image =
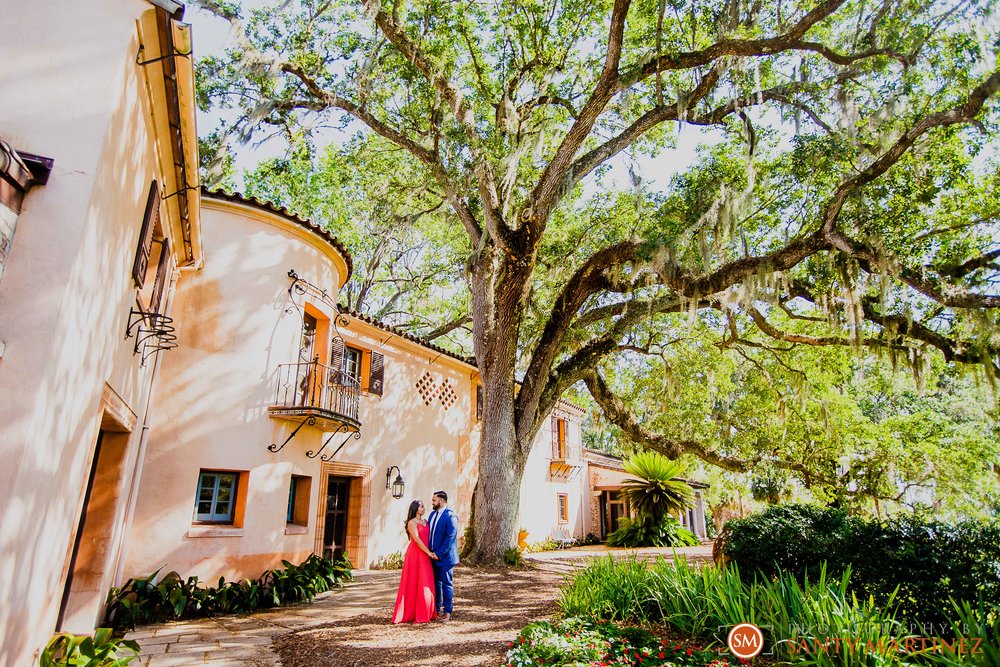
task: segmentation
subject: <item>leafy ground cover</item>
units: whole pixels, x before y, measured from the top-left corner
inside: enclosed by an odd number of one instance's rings
[[[112,588],[108,595],[106,623],[116,629],[133,629],[138,625],[178,619],[208,617],[224,614],[241,613],[297,602],[310,602],[318,594],[339,586],[352,578],[350,562],[344,558],[332,561],[312,555],[298,566],[283,560],[284,569],[269,569],[256,580],[246,579],[240,582],[227,582],[221,577],[216,587],[202,587],[197,577],[182,578],[177,572],[171,572],[159,578],[158,571],[146,577],[129,579],[120,587]]]
[[[660,638],[645,628],[621,626],[612,622],[581,617],[572,617],[557,620],[532,623],[525,627],[506,653],[506,667],[535,667],[541,665],[573,667],[658,667],[662,666],[683,667],[722,667],[732,664],[717,646],[712,648]]]
[[[871,597],[859,599],[850,589],[850,569],[838,577],[828,577],[824,565],[811,580],[780,570],[773,579],[745,579],[736,565],[695,567],[682,560],[647,563],[634,560],[616,561],[609,558],[596,561],[573,577],[561,591],[560,607],[565,617],[611,621],[621,624],[670,628],[688,637],[723,643],[730,627],[747,621],[764,629],[764,655],[779,661],[831,667],[895,667],[932,664],[972,664],[993,665],[991,656],[997,655],[997,609],[981,603],[977,606],[966,603],[958,610],[953,605],[948,626],[917,635],[895,613],[892,598],[883,607]],[[583,647],[573,646],[576,662],[521,661],[517,667],[547,664],[594,665],[590,640]],[[650,664],[640,650],[642,662],[609,664]]]
[[[76,667],[123,667],[139,657],[140,648],[137,642],[114,637],[111,628],[97,628],[93,637],[85,635],[76,635],[69,633],[59,633],[52,638],[39,656],[39,667],[56,667],[60,665],[72,665]]]

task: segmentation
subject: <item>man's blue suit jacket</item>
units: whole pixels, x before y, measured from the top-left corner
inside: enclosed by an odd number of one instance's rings
[[[434,566],[445,570],[450,569],[459,563],[459,557],[457,545],[458,529],[458,521],[457,516],[451,509],[446,507],[441,511],[436,510],[431,513],[428,518],[429,525],[433,525],[433,521],[436,514],[440,514],[434,531],[429,538],[428,548],[438,556],[438,560],[432,560]]]

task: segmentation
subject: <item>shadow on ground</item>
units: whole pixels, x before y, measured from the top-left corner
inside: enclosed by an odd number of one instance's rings
[[[449,623],[435,622],[419,625],[392,625],[389,621],[392,609],[390,604],[374,613],[351,617],[275,638],[274,645],[284,667],[303,667],[321,665],[332,667],[347,667],[494,666],[499,665],[504,652],[523,626],[531,621],[547,618],[557,610],[555,602],[563,577],[560,573],[546,570],[511,571],[486,571],[460,567],[455,572],[456,597],[453,620]]]

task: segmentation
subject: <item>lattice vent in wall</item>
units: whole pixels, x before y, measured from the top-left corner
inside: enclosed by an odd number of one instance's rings
[[[429,372],[425,372],[416,383],[416,387],[425,405],[430,405],[437,396],[441,389],[440,385],[436,382],[434,378]]]
[[[445,410],[448,410],[457,399],[457,394],[451,383],[447,381],[443,381],[439,393],[439,399]]]

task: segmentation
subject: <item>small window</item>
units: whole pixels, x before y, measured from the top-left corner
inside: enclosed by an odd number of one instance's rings
[[[568,523],[568,494],[561,493],[557,494],[558,510],[558,519],[559,523]]]
[[[361,371],[363,354],[361,350],[351,347],[345,347],[343,365],[343,370],[345,374],[359,382],[361,381]]]
[[[239,474],[231,472],[201,471],[199,479],[195,511],[195,520],[199,522],[216,523],[233,523],[235,510]]]
[[[552,451],[552,459],[564,461],[567,457],[566,420],[552,416],[551,421]]]
[[[305,526],[308,525],[308,517],[309,501],[311,486],[311,478],[303,476],[293,475],[291,478],[286,518],[286,523],[289,524]]]

